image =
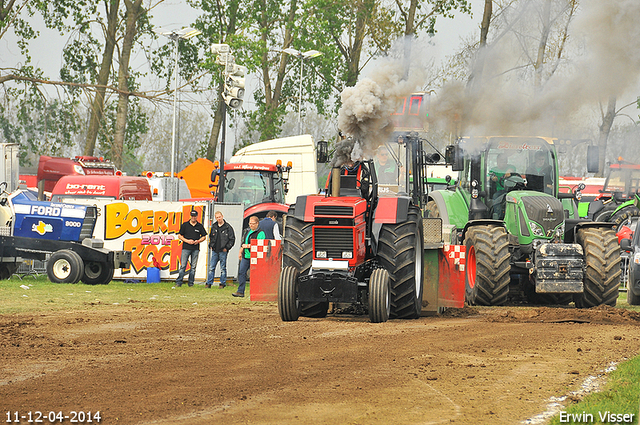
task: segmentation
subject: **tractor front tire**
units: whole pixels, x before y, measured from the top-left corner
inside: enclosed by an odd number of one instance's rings
[[[378,243],[378,259],[383,268],[388,271],[390,280],[391,297],[390,318],[414,319],[420,316],[422,306],[423,288],[423,225],[419,210],[411,206],[408,212],[407,221],[395,224],[383,224],[380,233]]]
[[[378,323],[385,322],[389,319],[391,302],[390,298],[389,283],[389,275],[387,271],[383,269],[375,269],[371,275],[369,285],[369,292],[368,296],[369,302],[369,318],[372,323]]]
[[[312,232],[313,222],[304,222],[291,215],[287,215],[283,241],[283,270],[288,267],[295,267],[300,275],[306,274],[310,269],[313,257],[312,252]],[[319,318],[326,317],[328,310],[329,302],[306,302],[300,304],[300,316]]]
[[[79,282],[83,275],[84,271],[84,266],[81,257],[74,251],[64,249],[55,252],[50,256],[46,267],[49,280],[54,283],[70,283],[74,284]]]
[[[84,264],[84,274],[81,280],[83,283],[91,285],[101,285],[108,284],[113,279],[114,273],[114,266],[106,262],[89,261]]]
[[[465,237],[466,249],[465,297],[468,305],[483,305],[487,306],[504,305],[507,301],[509,292],[510,274],[510,254],[508,250],[508,238],[504,227],[486,226],[475,226],[468,229]]]
[[[640,211],[637,207],[633,205],[628,206],[623,208],[618,211],[611,216],[608,221],[614,224],[614,230],[617,231],[621,226],[625,225],[629,225],[633,218],[640,216]]]
[[[300,315],[300,306],[297,297],[297,288],[298,270],[292,266],[288,266],[283,269],[278,284],[278,309],[280,316],[283,321],[297,321]]]
[[[578,229],[577,240],[583,249],[585,258],[585,272],[583,284],[583,292],[575,296],[574,300],[577,308],[587,308],[602,305],[615,306],[619,293],[620,278],[622,271],[620,265],[620,250],[615,232],[609,229],[594,228]]]

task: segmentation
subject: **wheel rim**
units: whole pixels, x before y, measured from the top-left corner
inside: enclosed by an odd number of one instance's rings
[[[467,263],[466,267],[467,275],[467,281],[470,288],[472,288],[475,286],[476,278],[476,260],[475,247],[471,246],[467,255]]]
[[[72,268],[68,260],[64,259],[60,259],[54,263],[53,268],[53,274],[59,279],[63,280],[69,277],[71,273]]]
[[[415,279],[415,283],[416,297],[419,297],[422,285],[422,276],[423,268],[422,264],[423,260],[423,254],[421,245],[421,241],[416,238],[416,244],[415,248],[416,254],[416,260],[414,263],[415,270],[414,273]]]
[[[96,279],[101,275],[102,271],[102,267],[100,263],[92,262],[90,262],[85,265],[85,276],[90,279]]]

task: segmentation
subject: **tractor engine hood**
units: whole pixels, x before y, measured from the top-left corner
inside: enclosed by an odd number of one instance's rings
[[[552,237],[554,228],[555,229],[564,222],[564,210],[561,202],[553,196],[541,193],[534,193],[526,191],[518,191],[509,193],[507,197],[507,202],[514,202],[521,208],[523,208],[527,218],[531,221],[535,222],[542,227],[546,237]]]

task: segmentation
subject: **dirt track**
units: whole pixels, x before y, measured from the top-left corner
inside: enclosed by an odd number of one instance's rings
[[[280,322],[275,303],[255,304],[244,301],[234,305],[202,307],[185,310],[151,310],[134,305],[85,312],[8,315],[0,316],[0,418],[4,423],[7,411],[98,411],[104,424],[308,424],[432,424],[441,423],[480,424],[516,424],[545,411],[550,396],[561,396],[579,388],[588,376],[601,373],[609,364],[638,354],[640,347],[640,313],[608,308],[590,310],[534,308],[499,308],[454,310],[450,315],[372,325],[362,316],[337,315],[324,319],[304,319],[291,323]]]

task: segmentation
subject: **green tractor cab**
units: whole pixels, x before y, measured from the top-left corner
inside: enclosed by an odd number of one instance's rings
[[[610,225],[577,218],[577,200],[580,190],[567,194],[559,194],[558,161],[553,139],[541,137],[483,137],[462,139],[447,149],[447,160],[460,174],[455,190],[437,191],[430,193],[427,206],[430,216],[442,217],[444,225],[451,225],[456,229],[452,234],[452,243],[466,244],[467,250],[466,302],[473,305],[499,305],[523,299],[535,304],[567,304],[574,300],[578,307],[589,307],[602,304],[616,305],[620,275],[620,258],[616,235]],[[597,157],[597,152],[590,148],[590,158]],[[594,163],[593,158],[590,162],[590,173]]]

